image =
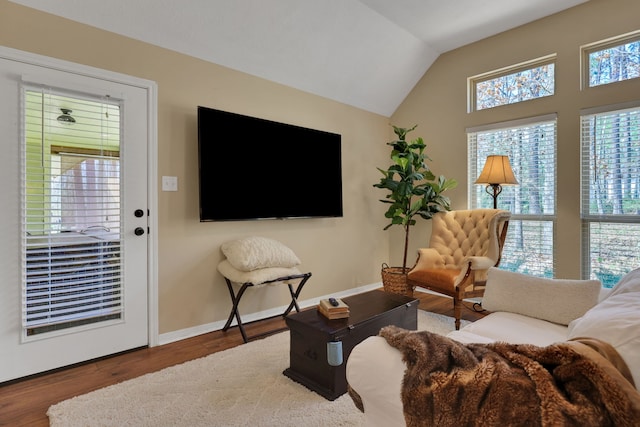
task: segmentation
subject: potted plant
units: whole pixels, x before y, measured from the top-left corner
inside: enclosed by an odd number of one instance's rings
[[[427,220],[432,218],[434,214],[441,211],[450,210],[450,201],[448,197],[442,195],[446,190],[455,188],[458,182],[454,179],[447,179],[441,175],[436,177],[426,164],[426,160],[431,160],[425,153],[426,146],[421,136],[409,142],[406,140],[407,134],[415,129],[417,125],[409,129],[393,126],[398,140],[386,143],[393,148],[390,155],[393,164],[386,170],[377,168],[384,175],[374,187],[388,190],[388,194],[380,201],[390,205],[384,216],[392,221],[383,230],[389,229],[392,225],[401,225],[405,232],[404,252],[402,267],[390,267],[383,263],[382,274],[384,289],[391,292],[412,295],[414,289],[409,289],[406,283],[408,246],[410,227],[416,224],[415,215]]]

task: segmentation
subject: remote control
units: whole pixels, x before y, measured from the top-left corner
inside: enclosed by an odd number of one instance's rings
[[[338,301],[334,298],[329,298],[329,302],[332,306],[337,307],[339,305]]]

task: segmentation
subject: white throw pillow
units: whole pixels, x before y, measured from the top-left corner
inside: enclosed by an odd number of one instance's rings
[[[221,245],[221,250],[231,265],[235,268],[242,271],[251,271],[263,268],[271,268],[275,267],[288,268],[295,267],[302,262],[290,248],[275,240],[262,237],[256,237],[254,236],[226,242]]]
[[[618,283],[611,289],[611,291],[606,298],[612,297],[612,296],[624,293],[633,292],[640,292],[640,267],[628,273],[620,279]]]
[[[563,325],[567,325],[573,320],[583,315],[597,303],[601,287],[601,282],[597,280],[583,280],[553,279],[543,278],[492,268],[488,272],[487,284],[482,303],[483,308],[490,311],[501,311],[514,313],[532,317]]]
[[[626,292],[608,297],[591,309],[583,316],[570,323],[568,330],[568,338],[590,337],[602,340],[612,345],[626,362],[632,373],[636,388],[640,389],[640,292]]]

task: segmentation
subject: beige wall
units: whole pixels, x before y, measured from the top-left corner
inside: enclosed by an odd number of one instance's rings
[[[636,0],[592,0],[586,3],[563,12],[442,55],[428,71],[392,117],[392,122],[401,126],[419,125],[415,133],[423,136],[428,145],[434,171],[457,179],[461,185],[451,194],[455,208],[465,208],[467,204],[467,143],[465,129],[469,127],[550,113],[558,113],[558,177],[557,196],[556,277],[580,278],[580,195],[579,191],[580,161],[579,112],[581,108],[613,104],[640,99],[640,79],[615,84],[583,91],[580,90],[580,46],[640,29],[640,3]],[[467,78],[476,75],[554,53],[557,54],[556,71],[556,91],[554,96],[473,113],[467,113]],[[417,247],[422,237],[428,235],[428,224],[422,223],[413,234],[412,247]],[[399,244],[399,240],[393,240],[392,246]]]
[[[158,174],[179,177],[178,193],[160,192],[158,196],[159,252],[159,293],[160,333],[166,333],[226,319],[230,305],[225,285],[215,268],[221,257],[219,246],[224,241],[253,234],[274,238],[292,247],[304,262],[302,268],[313,273],[302,298],[310,298],[378,282],[381,262],[400,263],[403,239],[400,230],[382,232],[384,206],[377,201],[383,195],[371,185],[380,179],[375,167],[388,165],[386,141],[391,139],[389,119],[199,60],[0,0],[0,45],[154,80],[158,85]],[[578,109],[640,98],[640,81],[631,81],[583,92],[579,90],[579,46],[640,28],[640,4],[634,0],[593,0],[570,10],[442,55],[433,65],[390,120],[400,126],[420,125],[413,135],[426,138],[433,172],[458,179],[460,188],[450,193],[455,208],[466,208],[466,127],[554,112],[558,112],[558,277],[579,277],[579,154]],[[305,220],[216,223],[198,222],[196,112],[197,104],[343,134],[344,218]],[[472,114],[467,114],[466,77],[552,53],[557,53],[556,96]],[[249,293],[242,312],[260,311],[288,303],[285,288],[272,291]],[[412,251],[428,240],[429,223],[421,221],[411,234]],[[266,190],[281,177],[258,177]]]
[[[388,118],[367,112],[209,63],[0,0],[0,45],[152,80],[158,84],[158,175],[178,176],[179,192],[158,192],[159,256],[159,333],[177,331],[226,319],[230,308],[230,300],[223,280],[215,268],[221,259],[220,244],[227,240],[252,235],[274,238],[290,246],[303,261],[302,269],[314,273],[301,297],[306,299],[380,282],[380,264],[388,260],[388,232],[384,232],[383,207],[372,185],[379,179],[374,165],[386,163],[386,142],[391,136]],[[344,217],[336,219],[313,219],[211,223],[199,223],[198,204],[196,109],[198,105],[206,106],[342,134]],[[244,299],[243,313],[255,312],[289,304],[287,287],[277,287],[268,292],[250,290]],[[297,179],[281,174],[268,177],[256,177],[257,191],[276,191],[282,180]]]

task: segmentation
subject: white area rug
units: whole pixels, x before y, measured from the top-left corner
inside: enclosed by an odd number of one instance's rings
[[[272,336],[152,373],[61,402],[50,407],[47,414],[53,427],[136,426],[186,426],[190,427],[237,426],[319,426],[360,426],[363,418],[347,393],[331,402],[281,374],[289,366],[289,332],[283,332]],[[418,310],[418,329],[444,334],[454,329],[453,318]]]

